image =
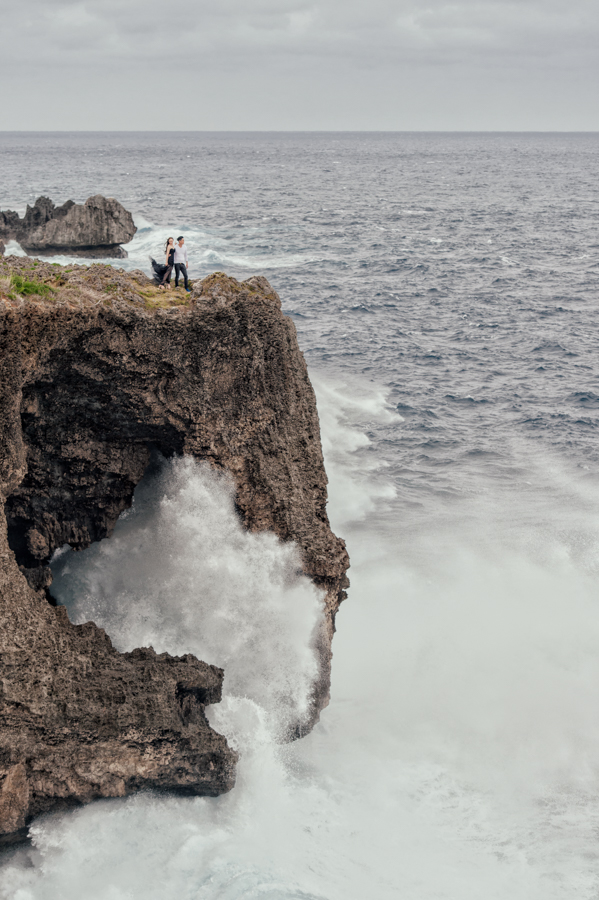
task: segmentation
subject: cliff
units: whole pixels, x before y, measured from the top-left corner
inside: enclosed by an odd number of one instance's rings
[[[301,549],[304,570],[326,594],[326,614],[319,639],[320,679],[314,687],[312,724],[327,701],[335,614],[345,594],[348,559],[343,542],[331,533],[326,512],[326,482],[314,396],[292,322],[281,313],[279,298],[263,277],[241,283],[218,273],[194,285],[191,296],[175,292],[165,298],[140,271],[128,274],[103,265],[60,267],[13,257],[0,261],[0,434],[0,595],[2,599],[0,725],[0,832],[14,833],[43,809],[153,787],[216,795],[233,786],[235,755],[205,721],[203,705],[219,701],[222,672],[189,656],[177,659],[145,649],[119,655],[102,630],[91,623],[74,627],[63,609],[51,607],[45,591],[52,577],[47,565],[54,550],[65,543],[80,549],[109,535],[147,467],[153,446],[166,456],[188,453],[232,474],[238,511],[248,530],[273,530],[283,541],[295,540]]]
[[[75,204],[71,199],[58,208],[49,198],[39,197],[32,208],[28,205],[23,220],[12,210],[0,211],[0,237],[2,241],[15,240],[28,252],[49,256],[62,254],[93,258],[127,258],[127,252],[119,245],[130,242],[137,230],[130,213],[116,200],[98,195],[87,199],[83,205]]]

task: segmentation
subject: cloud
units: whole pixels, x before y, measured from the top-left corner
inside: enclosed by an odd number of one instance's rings
[[[4,42],[0,62],[4,90],[1,128],[168,128],[154,110],[172,108],[178,127],[217,129],[446,128],[598,128],[599,120],[593,88],[599,75],[599,3],[595,0],[245,0],[181,0],[172,4],[151,0],[20,0],[19,6],[0,0]],[[188,93],[174,88],[186,84]]]
[[[2,13],[11,33],[3,60],[22,59],[24,47],[31,63],[42,65],[75,65],[134,59],[163,60],[169,56],[188,54],[196,65],[220,63],[230,54],[241,60],[261,58],[266,65],[279,58],[340,58],[366,63],[409,59],[437,64],[464,60],[465,54],[474,59],[512,62],[519,55],[522,63],[542,57],[567,62],[573,53],[594,56],[599,36],[599,4],[586,0],[468,0],[461,2],[406,0],[284,0],[182,0],[170,5],[154,0],[21,0],[18,9]]]

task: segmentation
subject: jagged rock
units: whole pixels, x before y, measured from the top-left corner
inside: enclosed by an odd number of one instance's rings
[[[4,240],[9,240],[14,239],[14,235],[18,232],[21,224],[21,220],[17,212],[8,210],[6,211],[0,211],[0,237]]]
[[[33,594],[23,578],[19,581],[11,567],[4,567],[0,577],[3,604],[0,643],[2,688],[0,750],[0,835],[17,837],[36,814],[105,797],[118,797],[145,788],[215,796],[233,787],[236,756],[224,739],[210,728],[204,714],[204,705],[220,701],[223,672],[188,655],[179,658],[155,654],[151,647],[123,654],[116,652],[104,632],[92,623],[76,626],[70,624],[64,607],[50,607],[43,592]]]
[[[71,200],[57,208],[49,198],[39,197],[32,208],[28,205],[25,215],[22,220],[17,213],[10,210],[0,212],[0,239],[18,241],[25,250],[41,255],[53,255],[64,254],[92,258],[126,258],[128,253],[119,245],[129,242],[137,231],[131,215],[117,200],[97,195],[87,199],[83,205],[76,204]]]
[[[312,724],[327,702],[335,615],[346,592],[348,559],[344,544],[331,533],[326,512],[326,483],[314,396],[292,322],[281,313],[279,298],[265,279],[256,277],[242,283],[218,273],[193,286],[192,298],[168,299],[142,279],[94,265],[84,285],[81,267],[64,268],[10,258],[0,263],[0,273],[19,272],[54,286],[50,297],[0,301],[0,488],[5,502],[0,512],[0,686],[0,832],[14,833],[37,812],[102,796],[116,796],[148,786],[216,794],[232,786],[234,755],[204,721],[202,706],[219,698],[221,672],[188,656],[179,661],[147,650],[119,655],[102,630],[91,624],[72,626],[63,608],[54,608],[46,601],[49,556],[65,542],[78,549],[109,535],[147,467],[152,446],[166,455],[187,453],[229,471],[235,480],[237,509],[249,530],[272,530],[282,539],[298,542],[305,571],[326,594],[326,614],[319,638],[321,674],[314,687]],[[101,292],[118,274],[117,293]],[[166,308],[147,309],[154,294]]]
[[[5,253],[6,248],[5,245],[1,239],[0,242],[0,256],[3,256]]]

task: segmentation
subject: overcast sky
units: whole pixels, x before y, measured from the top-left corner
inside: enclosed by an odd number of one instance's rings
[[[181,0],[171,3],[154,0],[12,0],[0,0],[2,101],[1,130],[487,130],[599,130],[599,0],[305,0]]]

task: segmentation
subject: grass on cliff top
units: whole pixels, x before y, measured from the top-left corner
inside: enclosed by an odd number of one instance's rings
[[[29,280],[21,275],[18,274],[10,276],[3,276],[0,280],[0,293],[5,294],[11,299],[15,299],[19,296],[24,297],[35,295],[47,297],[54,293],[54,289],[44,282]]]
[[[222,272],[215,272],[200,281],[190,282],[195,289],[193,301],[183,287],[160,290],[153,280],[140,270],[129,271],[102,263],[59,265],[30,257],[0,257],[0,300],[11,301],[13,305],[20,305],[24,302],[67,306],[72,308],[93,307],[133,306],[148,312],[180,308],[189,310],[199,299],[213,301],[222,296],[235,296],[259,295],[265,290],[265,296],[272,300],[274,293],[268,285],[242,283]]]
[[[191,307],[188,293],[182,288],[173,288],[169,291],[160,289],[156,286],[149,286],[146,288],[138,288],[138,293],[145,301],[144,305],[146,309],[164,309],[178,306]]]
[[[159,289],[147,275],[141,271],[125,272],[108,264],[94,263],[87,265],[70,264],[66,266],[25,257],[0,258],[0,297],[13,301],[48,302],[78,306],[103,306],[108,307],[125,302],[149,311],[179,307],[189,308],[191,304],[188,293],[182,287],[168,291]]]

